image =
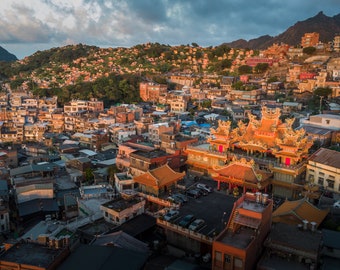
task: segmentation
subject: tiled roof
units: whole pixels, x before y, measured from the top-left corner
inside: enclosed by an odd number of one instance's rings
[[[286,201],[274,211],[272,217],[274,222],[281,222],[291,224],[297,224],[302,223],[303,220],[306,220],[310,222],[316,222],[318,227],[320,225],[327,215],[329,211],[328,209],[324,210],[319,209],[310,203],[304,198],[303,199],[294,201]],[[291,216],[295,217],[292,220]]]
[[[145,185],[150,186],[160,187],[176,181],[184,177],[185,173],[179,173],[173,170],[172,170],[167,164],[162,166],[155,169],[151,170],[146,173],[134,178],[134,181]]]
[[[310,161],[337,168],[339,169],[340,167],[340,152],[337,151],[324,148],[321,148],[313,154],[309,159],[309,161]]]
[[[252,167],[244,164],[238,163],[233,163],[221,169],[216,171],[218,173],[222,176],[225,176],[234,178],[239,179],[243,179],[244,181],[257,183],[258,179],[254,170]]]

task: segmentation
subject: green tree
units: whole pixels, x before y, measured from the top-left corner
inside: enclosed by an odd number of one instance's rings
[[[332,94],[332,89],[328,87],[319,87],[314,90],[314,95],[319,96],[317,97],[322,97],[326,98]]]
[[[93,169],[91,168],[87,168],[86,170],[85,168],[84,175],[86,184],[90,185],[94,182],[94,178]]]
[[[316,49],[315,47],[307,47],[303,48],[303,53],[309,55],[313,55],[315,53]]]
[[[263,73],[267,71],[269,67],[269,64],[267,63],[258,63],[254,68],[255,73]]]
[[[201,104],[202,107],[205,108],[211,108],[211,103],[213,102],[209,99],[207,100],[203,100]]]
[[[272,76],[274,77],[270,77],[267,81],[267,83],[277,82],[278,80],[277,76]]]
[[[252,67],[247,65],[241,65],[238,69],[238,71],[239,75],[248,74],[252,73]]]
[[[238,81],[232,84],[232,88],[236,90],[243,90],[244,86],[244,83],[242,81]]]

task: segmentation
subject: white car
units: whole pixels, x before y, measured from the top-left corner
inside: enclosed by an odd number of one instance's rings
[[[209,186],[205,184],[201,183],[198,183],[196,186],[197,188],[207,192],[210,193],[214,190]]]
[[[334,208],[340,208],[340,200],[336,201],[333,205]]]
[[[179,215],[179,211],[175,210],[171,210],[164,215],[164,220],[167,221],[171,221],[178,217]]]

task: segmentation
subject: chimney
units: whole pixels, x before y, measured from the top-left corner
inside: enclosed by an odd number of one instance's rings
[[[309,224],[308,220],[303,220],[303,230],[307,230],[308,228],[308,222]]]
[[[317,223],[315,222],[310,222],[311,226],[311,231],[314,232],[316,231],[316,227]]]

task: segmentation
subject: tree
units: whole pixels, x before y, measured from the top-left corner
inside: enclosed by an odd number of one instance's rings
[[[303,48],[303,53],[309,55],[313,55],[315,53],[316,49],[315,47],[307,47]]]
[[[89,185],[93,183],[94,178],[93,169],[91,168],[87,168],[84,173],[85,180],[86,184],[90,184]]]
[[[254,68],[255,73],[263,73],[267,71],[269,67],[269,64],[267,63],[258,63]]]
[[[243,90],[244,83],[242,81],[238,81],[234,83],[233,82],[232,87],[236,90]]]
[[[241,65],[238,69],[238,71],[239,75],[248,74],[252,73],[252,67],[247,65]]]
[[[314,95],[321,97],[322,97],[326,98],[332,94],[332,89],[328,87],[319,87],[314,90]]]

